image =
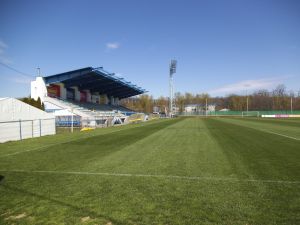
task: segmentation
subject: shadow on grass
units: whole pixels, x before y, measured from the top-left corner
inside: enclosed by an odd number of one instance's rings
[[[7,185],[1,185],[2,187],[10,191],[24,195],[26,195],[49,201],[61,206],[70,208],[73,210],[78,212],[78,215],[83,214],[82,216],[86,216],[86,215],[96,219],[103,219],[108,221],[106,222],[111,222],[114,224],[125,224],[125,223],[111,218],[109,217],[98,213],[83,207],[81,207],[59,200],[44,196],[40,194],[34,193],[31,192],[23,189],[14,187]],[[2,176],[3,178],[5,177],[3,176]]]
[[[1,182],[5,177],[2,175],[0,175],[0,184]]]

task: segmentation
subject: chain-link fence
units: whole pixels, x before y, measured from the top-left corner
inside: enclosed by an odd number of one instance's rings
[[[22,140],[28,138],[38,137],[46,135],[52,135],[56,133],[55,124],[55,120],[56,119],[52,118],[50,119],[46,119],[26,120],[8,121],[0,122],[0,143],[3,142],[17,140]]]

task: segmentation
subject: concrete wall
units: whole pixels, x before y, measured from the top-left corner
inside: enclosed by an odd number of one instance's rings
[[[46,85],[44,81],[43,77],[37,77],[36,80],[31,82],[31,98],[37,100],[39,96],[41,100],[43,103],[45,97],[47,96],[47,90]]]

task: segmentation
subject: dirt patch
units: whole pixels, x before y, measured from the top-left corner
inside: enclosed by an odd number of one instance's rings
[[[0,215],[0,216],[4,216],[8,214],[10,214],[10,212],[6,212]]]
[[[112,222],[108,222],[108,223],[105,224],[107,225],[113,225]]]
[[[82,223],[89,221],[91,219],[88,215],[87,217],[82,217],[81,220]]]
[[[21,219],[27,216],[26,213],[21,213],[23,214],[14,215],[16,216],[13,215],[6,218],[4,219],[7,220],[16,220]]]

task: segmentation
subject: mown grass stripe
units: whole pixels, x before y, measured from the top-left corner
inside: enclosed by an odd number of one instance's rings
[[[43,170],[39,171],[35,170],[36,171],[16,170],[0,170],[1,172],[26,173],[44,173],[53,174],[74,175],[86,175],[107,176],[128,177],[156,178],[169,179],[190,180],[198,180],[196,181],[205,180],[213,181],[228,182],[249,182],[266,183],[287,184],[300,184],[300,181],[278,180],[270,180],[248,179],[243,179],[224,177],[209,177],[187,176],[172,175],[150,174],[139,174],[119,173],[115,173],[97,172],[93,172],[71,171],[47,171]]]
[[[2,155],[74,139],[89,135],[98,135],[51,147],[44,150],[4,158],[0,158],[0,212],[10,212],[9,216],[0,217],[0,224],[14,221],[4,221],[5,218],[25,212],[28,217],[17,222],[24,224],[81,224],[81,218],[89,216],[91,224],[106,224],[110,222],[114,224],[171,224],[175,225],[192,224],[297,224],[300,192],[299,141],[252,129],[248,126],[288,135],[300,138],[298,128],[275,124],[253,123],[227,118],[218,119],[196,117],[162,122],[155,124],[147,123],[136,126],[139,128],[108,134],[109,129],[93,133],[81,133],[41,138],[31,141],[4,144],[0,146]],[[110,130],[115,131],[123,128],[119,127]]]
[[[135,126],[123,129],[120,129],[112,131],[105,133],[98,133],[96,134],[83,137],[69,140],[67,141],[59,142],[51,144],[45,145],[35,148],[24,150],[7,154],[1,155],[0,154],[0,158],[2,158],[16,155],[29,152],[42,150],[51,147],[63,144],[66,144],[78,141],[78,140],[82,140],[90,138],[104,135],[111,134],[122,131],[126,131],[149,125],[152,125],[156,123],[150,123],[152,124],[147,124],[139,126]],[[164,120],[163,122],[165,122]]]

